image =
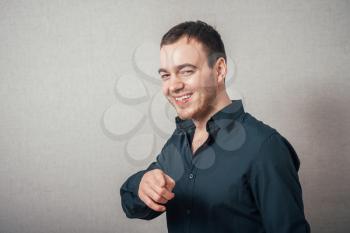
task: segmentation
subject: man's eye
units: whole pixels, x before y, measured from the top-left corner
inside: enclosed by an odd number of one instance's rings
[[[185,70],[180,72],[182,73],[180,74],[188,75],[193,73],[193,70]]]
[[[162,75],[161,76],[162,81],[163,80],[167,80],[169,78],[169,74],[164,74]]]

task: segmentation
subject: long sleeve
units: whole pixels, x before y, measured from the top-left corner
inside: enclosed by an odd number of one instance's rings
[[[140,182],[143,176],[146,172],[157,168],[161,169],[161,168],[158,162],[152,162],[146,170],[139,171],[128,178],[121,187],[120,189],[121,201],[122,207],[125,213],[128,218],[137,218],[141,219],[150,220],[157,217],[162,214],[162,212],[158,212],[151,209],[139,198],[138,194],[138,190]]]
[[[287,140],[278,133],[274,133],[265,140],[261,147],[257,157],[252,166],[251,175],[251,186],[253,195],[259,210],[261,214],[264,227],[267,233],[310,233],[310,227],[304,216],[304,210],[302,198],[302,191],[297,172],[300,164],[298,157],[294,150]]]

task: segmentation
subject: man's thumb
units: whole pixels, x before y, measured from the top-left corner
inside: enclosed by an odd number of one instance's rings
[[[166,188],[170,191],[172,191],[175,186],[175,182],[171,177],[166,174],[164,174],[164,175],[166,182]]]

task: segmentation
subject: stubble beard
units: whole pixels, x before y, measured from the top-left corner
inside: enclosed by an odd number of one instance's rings
[[[217,94],[216,90],[211,87],[203,87],[201,91],[197,90],[195,95],[196,99],[192,99],[189,107],[182,108],[177,106],[170,98],[167,98],[169,103],[174,107],[176,111],[178,116],[183,120],[189,119],[193,119],[200,120],[206,118],[209,114],[215,110],[216,98],[216,94]]]
[[[199,94],[203,94],[203,98],[199,98],[200,103],[199,101],[198,105],[194,111],[194,112],[191,117],[193,119],[200,120],[204,119],[214,111],[216,102],[216,90],[210,87],[205,87],[201,90],[203,91]]]

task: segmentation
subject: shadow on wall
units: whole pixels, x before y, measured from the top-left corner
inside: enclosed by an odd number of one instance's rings
[[[305,187],[303,187],[304,197],[304,202],[309,219],[311,227],[314,232],[347,232],[350,227],[350,202],[349,198],[350,194],[350,159],[349,155],[350,151],[350,111],[348,103],[350,102],[350,95],[345,92],[345,87],[340,84],[318,83],[319,84],[313,84],[313,88],[307,89],[307,87],[297,96],[300,103],[298,114],[302,115],[299,119],[305,119],[298,128],[303,131],[300,134],[302,142],[301,142],[303,154],[303,176],[305,181]]]

